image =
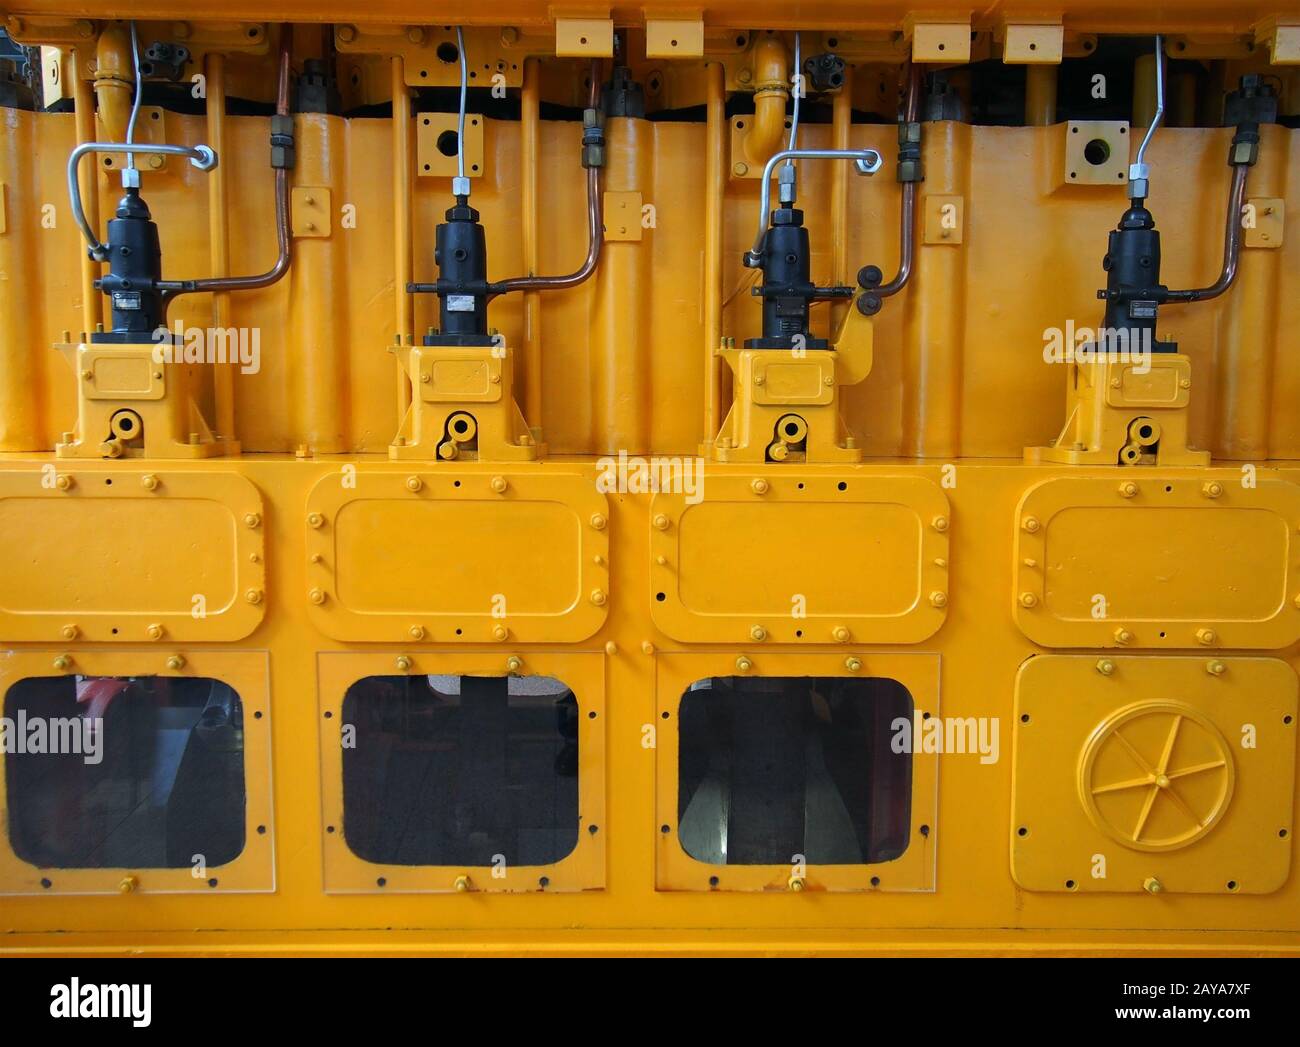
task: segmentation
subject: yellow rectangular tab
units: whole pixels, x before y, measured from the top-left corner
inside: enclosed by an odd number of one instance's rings
[[[1281,198],[1250,198],[1247,204],[1247,212],[1244,218],[1244,245],[1248,247],[1265,248],[1277,248],[1282,246],[1284,239],[1285,211],[1285,200]]]
[[[332,211],[331,202],[331,190],[327,187],[299,187],[292,188],[291,198],[292,233],[295,238],[324,238],[330,236]]]
[[[1008,24],[1005,28],[1003,60],[1007,64],[1058,64],[1062,61],[1064,46],[1064,30],[1062,25]]]
[[[1300,25],[1282,25],[1270,21],[1256,30],[1256,41],[1264,43],[1268,50],[1272,64],[1279,65],[1300,64]]]
[[[605,241],[642,241],[642,196],[641,192],[619,191],[606,191],[603,195]]]
[[[458,175],[457,147],[458,113],[424,113],[419,116],[417,127],[417,174],[422,177],[451,178]],[[484,119],[481,114],[467,114],[465,119],[463,152],[465,176],[478,179],[484,172]]]
[[[962,243],[964,224],[964,201],[961,195],[927,195],[924,210],[924,242],[928,245],[958,245]]]
[[[689,20],[679,19],[646,19],[646,54],[648,58],[702,57],[704,40],[704,24],[702,19]]]
[[[912,60],[916,62],[939,63],[965,63],[971,60],[971,27],[969,21],[933,22],[914,20],[913,16],[908,16],[905,24],[912,41]]]
[[[560,57],[613,57],[613,19],[575,18],[556,18],[555,54]]]

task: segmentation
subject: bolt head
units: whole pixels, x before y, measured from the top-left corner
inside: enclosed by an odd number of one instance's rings
[[[1196,637],[1199,643],[1203,645],[1211,645],[1215,643],[1217,639],[1217,635],[1214,630],[1207,628],[1197,629]]]
[[[754,493],[758,495],[763,495],[767,493],[769,489],[768,481],[761,478],[757,478],[752,481],[751,487]]]
[[[656,515],[653,519],[653,526],[657,529],[661,531],[667,530],[669,526],[669,520],[667,516],[661,513]]]
[[[415,640],[420,640],[424,638],[425,634],[425,629],[419,625],[414,625],[409,628],[408,633],[411,638]]]
[[[411,658],[405,655],[401,655],[396,658],[395,662],[396,668],[400,671],[405,672],[410,670],[413,663]]]
[[[837,626],[832,631],[833,638],[836,642],[843,643],[848,642],[851,636],[849,629],[843,626]]]
[[[931,605],[937,608],[942,608],[946,606],[948,599],[946,592],[940,591],[935,591],[930,594],[930,601]]]
[[[323,526],[324,520],[323,515],[318,512],[310,512],[307,517],[307,522],[309,526],[315,529]]]
[[[249,513],[244,516],[244,522],[247,527],[251,529],[254,529],[260,526],[261,520],[260,514],[256,513]]]
[[[1133,634],[1128,630],[1121,627],[1114,630],[1114,637],[1117,643],[1124,645],[1131,643],[1133,639]]]
[[[1163,892],[1163,886],[1157,878],[1153,877],[1147,877],[1143,883],[1143,887],[1148,893],[1157,894]]]
[[[750,631],[750,635],[753,640],[760,642],[765,640],[767,636],[765,628],[760,625],[754,625]]]
[[[1112,660],[1102,658],[1096,664],[1096,669],[1102,676],[1111,676],[1115,671],[1116,665]]]
[[[856,672],[860,671],[862,664],[860,660],[856,657],[850,657],[845,660],[845,668],[850,672]]]
[[[949,524],[948,517],[940,515],[933,518],[931,525],[934,530],[941,533],[947,531]]]
[[[148,625],[146,632],[148,638],[155,641],[163,639],[165,630],[161,624],[155,623]]]
[[[507,659],[506,664],[508,671],[515,672],[522,668],[522,660],[517,656],[512,656]]]
[[[498,625],[493,628],[492,633],[494,639],[498,641],[503,641],[509,637],[508,629],[502,625]]]
[[[618,652],[618,645],[612,640],[605,643],[605,653],[611,657],[615,656]]]
[[[76,638],[79,632],[78,627],[72,624],[69,624],[62,627],[60,631],[64,639],[71,640]]]
[[[166,668],[172,671],[178,671],[184,668],[186,664],[186,659],[178,653],[169,657],[166,661]]]
[[[1138,492],[1138,487],[1136,483],[1132,481],[1125,481],[1119,485],[1118,492],[1122,498],[1131,498],[1136,496]]]
[[[1034,593],[1026,591],[1020,594],[1019,601],[1022,606],[1026,608],[1031,608],[1037,605],[1038,599]]]
[[[146,474],[141,477],[141,486],[146,490],[155,490],[159,485],[159,480],[154,474]]]
[[[1040,528],[1040,522],[1035,516],[1027,516],[1022,522],[1022,528],[1029,533],[1036,533]]]
[[[592,528],[599,531],[605,529],[607,522],[605,516],[599,513],[591,515],[590,522]]]
[[[604,591],[598,588],[592,591],[590,595],[590,600],[593,605],[602,606],[606,603],[607,597]]]
[[[1225,663],[1219,660],[1214,660],[1207,663],[1206,669],[1209,674],[1216,676],[1221,676],[1227,671],[1227,667]]]
[[[509,484],[506,478],[502,476],[494,476],[491,481],[491,489],[498,494],[504,493],[508,488]]]
[[[64,491],[68,491],[74,486],[75,482],[73,478],[69,474],[58,475],[55,482],[58,489]]]
[[[316,605],[322,605],[326,600],[326,594],[324,590],[317,588],[312,588],[309,593],[309,598],[310,602]]]
[[[413,493],[419,492],[423,487],[423,481],[417,476],[411,476],[406,479],[405,484],[406,488]]]
[[[66,671],[72,664],[72,658],[67,655],[59,655],[54,658],[52,664],[53,668],[58,671]]]
[[[740,656],[735,661],[736,669],[740,672],[747,672],[752,668],[752,664],[751,660],[744,656]]]
[[[1218,499],[1224,492],[1223,485],[1217,481],[1211,481],[1206,483],[1202,487],[1202,492],[1205,497],[1212,499]]]

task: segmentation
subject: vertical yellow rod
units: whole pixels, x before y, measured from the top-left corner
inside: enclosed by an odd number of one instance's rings
[[[1025,104],[1025,126],[1051,126],[1055,121],[1057,103],[1058,69],[1057,65],[1030,65],[1026,67],[1027,74]]]
[[[406,290],[412,274],[412,191],[410,175],[410,132],[411,102],[404,79],[403,59],[396,55],[392,60],[393,181],[395,262],[395,325],[398,344],[405,345],[413,343],[414,313],[412,297]],[[405,417],[410,404],[410,388],[400,355],[397,360],[396,390],[399,426]]]
[[[539,263],[538,196],[539,140],[539,73],[537,59],[530,58],[525,61],[521,98],[522,235],[524,272],[530,276],[537,275]],[[535,291],[525,291],[523,300],[525,417],[529,425],[536,427],[542,424],[542,382],[540,293]]]
[[[34,241],[35,223],[13,219],[15,215],[40,214],[40,167],[32,162],[39,138],[36,132],[37,114],[4,107],[0,112],[0,180],[9,196],[0,200],[0,206],[7,206],[10,223],[0,237],[0,328],[4,335],[0,340],[0,451],[39,451],[47,447],[42,425],[45,405],[44,361],[48,355],[46,319],[48,313],[38,305],[46,300],[39,266],[32,263],[41,249]]]
[[[722,335],[723,266],[722,256],[724,221],[723,205],[727,178],[725,148],[727,125],[725,110],[725,91],[724,68],[721,62],[711,62],[706,67],[707,89],[706,136],[706,183],[704,261],[704,396],[705,400],[704,439],[711,442],[718,434],[720,409],[717,353]]]
[[[95,140],[96,130],[94,98],[89,81],[84,78],[83,57],[81,51],[74,51],[72,64],[75,116],[75,128],[78,144]],[[101,293],[93,286],[98,273],[98,264],[88,257],[83,244],[81,248],[81,263],[83,303],[83,325],[86,335],[92,334],[103,320]],[[99,230],[99,199],[97,165],[93,156],[81,164],[78,178],[85,216],[92,229]]]
[[[831,267],[830,284],[843,286],[850,283],[848,271],[848,183],[850,166],[844,163],[836,163],[832,167],[831,218],[832,231],[831,244]],[[844,81],[838,94],[834,96],[832,118],[832,149],[843,150],[849,148],[852,98],[852,70],[846,67],[844,71]],[[830,307],[831,329],[832,337],[845,315],[849,302],[832,302]]]
[[[227,205],[226,176],[229,162],[221,162],[208,174],[210,270],[212,277],[230,276],[229,245],[229,219]],[[227,161],[225,130],[226,86],[224,55],[213,52],[208,55],[206,63],[206,88],[207,142],[222,161]],[[234,367],[217,366],[213,368],[216,431],[230,440],[235,438],[234,385]],[[230,325],[230,292],[219,291],[212,294],[212,316],[215,329],[224,329]]]

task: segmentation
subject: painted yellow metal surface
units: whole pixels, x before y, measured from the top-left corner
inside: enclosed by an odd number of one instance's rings
[[[897,151],[893,91],[906,58],[960,72],[967,57],[1040,67],[1091,52],[1100,34],[1169,31],[1169,47],[1212,60],[1215,92],[1248,71],[1276,78],[1284,117],[1300,112],[1291,58],[1300,6],[1206,0],[1134,13],[1129,4],[1066,2],[1058,19],[1018,1],[972,17],[968,4],[734,3],[564,10],[518,0],[479,10],[379,0],[364,15],[337,4],[111,5],[0,1],[14,36],[46,46],[47,99],[76,99],[78,113],[0,110],[0,688],[23,677],[177,675],[228,681],[245,702],[246,851],[207,882],[182,869],[41,870],[22,861],[0,832],[0,952],[323,953],[1300,954],[1300,878],[1294,874],[1296,711],[1300,640],[1300,355],[1300,240],[1284,222],[1300,161],[1297,131],[1266,125],[1248,193],[1267,221],[1244,245],[1236,286],[1215,301],[1166,307],[1161,330],[1180,344],[1149,373],[1043,361],[1045,330],[1095,319],[1105,237],[1121,212],[1136,122],[926,123],[912,282],[869,321],[846,301],[812,311],[821,354],[742,348],[761,323],[742,257],[753,235],[760,165],[785,136],[792,31],[843,42],[851,76],[829,119],[801,126],[800,145]],[[97,133],[90,105],[121,92],[99,63],[99,20],[121,14],[185,29],[212,95],[272,101],[277,17],[300,23],[294,63],[332,44],[349,104],[391,104],[394,116],[298,114],[291,271],[274,287],[178,297],[169,319],[182,332],[214,326],[260,332],[258,366],[154,360],[153,346],[90,342],[107,313],[67,205],[65,161],[74,145],[120,123],[115,101]],[[1000,723],[993,752],[918,750],[912,760],[908,848],[898,860],[851,865],[711,865],[685,853],[678,831],[681,698],[695,682],[717,677],[890,678],[907,686],[922,724]],[[345,842],[340,718],[347,689],[366,676],[551,676],[572,686],[578,702],[578,846],[553,866],[416,866],[365,862]],[[492,347],[422,345],[438,302],[405,286],[434,279],[433,232],[449,203],[448,113],[412,112],[412,89],[458,83],[444,49],[462,21],[475,74],[519,97],[519,120],[470,110],[468,175],[487,235],[491,278],[572,271],[586,247],[580,122],[549,106],[582,106],[588,65],[625,32],[651,113],[701,107],[689,120],[606,118],[606,244],[594,277],[573,289],[500,296],[491,305]],[[276,251],[266,116],[159,112],[158,140],[220,149],[219,175],[174,158],[143,176],[167,276],[258,272]],[[1220,265],[1231,127],[1169,126],[1150,145],[1166,285],[1202,286]],[[852,283],[859,264],[898,265],[899,183],[806,164],[800,182],[816,283]],[[92,222],[117,205],[116,153],[82,172]],[[650,458],[701,470],[698,493],[627,481]],[[1115,143],[1100,172],[1074,179],[1075,138]],[[124,410],[144,424],[145,442],[121,426]],[[756,112],[727,115],[737,91]]]

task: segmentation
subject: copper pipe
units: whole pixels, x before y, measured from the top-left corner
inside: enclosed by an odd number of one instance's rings
[[[167,302],[182,294],[198,292],[250,290],[272,285],[284,276],[291,264],[292,246],[290,230],[288,171],[278,167],[275,172],[276,221],[278,250],[277,259],[270,269],[258,275],[237,277],[217,277],[179,281],[163,281],[158,285],[165,293]],[[283,24],[280,32],[279,71],[276,116],[289,116],[290,78],[292,42],[292,26]]]
[[[528,276],[514,278],[490,284],[489,291],[493,296],[518,291],[558,290],[574,287],[586,281],[594,272],[599,262],[603,240],[603,221],[599,169],[592,167],[587,169],[587,203],[589,247],[586,258],[580,267],[572,273],[562,276]],[[589,108],[596,109],[599,101],[600,67],[598,61],[592,61],[590,77]]]
[[[1235,165],[1230,190],[1226,221],[1222,271],[1214,284],[1204,288],[1168,292],[1168,300],[1172,302],[1194,302],[1210,300],[1223,294],[1233,285],[1237,274],[1242,242],[1242,228],[1240,218],[1245,198],[1248,164]]]
[[[901,198],[899,268],[893,279],[872,291],[879,298],[889,297],[901,291],[909,283],[914,261],[916,182],[905,182],[902,187]],[[919,115],[922,72],[920,65],[911,64],[908,71],[908,86],[904,103],[904,123],[915,123]]]

